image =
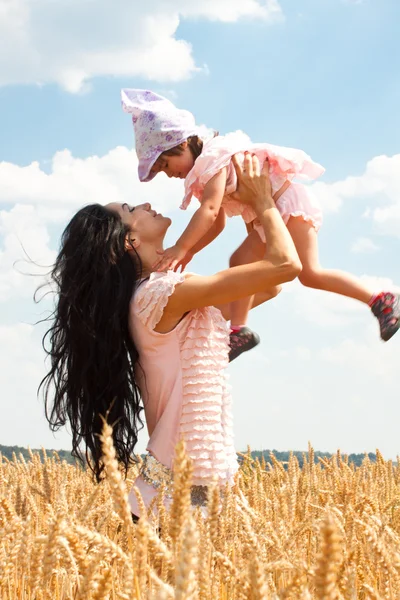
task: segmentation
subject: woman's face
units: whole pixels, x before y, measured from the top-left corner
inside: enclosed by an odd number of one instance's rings
[[[127,204],[111,203],[105,206],[105,208],[119,215],[122,221],[129,229],[135,239],[140,243],[148,243],[156,245],[162,244],[166,232],[171,223],[171,219],[166,217],[152,209],[149,203],[133,206]]]

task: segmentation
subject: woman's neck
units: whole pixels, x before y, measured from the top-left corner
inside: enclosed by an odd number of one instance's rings
[[[163,248],[162,243],[158,248],[152,245],[148,246],[141,245],[138,250],[138,253],[142,263],[142,277],[146,278],[153,272],[157,270],[156,267],[162,257]]]

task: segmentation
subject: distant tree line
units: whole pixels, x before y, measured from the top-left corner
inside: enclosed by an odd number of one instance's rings
[[[253,459],[258,459],[261,461],[263,456],[266,463],[272,464],[271,453],[273,454],[278,461],[283,462],[285,468],[290,456],[290,451],[265,450],[260,451],[252,451],[251,455]],[[349,464],[353,462],[355,466],[360,466],[367,455],[371,461],[376,461],[376,455],[373,453],[359,453],[361,454],[352,453],[348,455],[342,455],[342,459],[348,461]],[[292,453],[298,460],[300,467],[302,467],[304,462],[304,457],[306,457],[309,461],[308,452],[294,451]],[[314,463],[319,463],[319,457],[327,459],[332,458],[333,454],[326,452],[314,451]],[[239,454],[240,463],[244,460],[243,455],[248,453]]]
[[[4,457],[10,461],[13,460],[14,454],[18,460],[21,454],[25,460],[28,461],[31,459],[30,451],[27,448],[18,446],[5,446],[0,444],[0,454]],[[50,449],[51,450],[46,449],[46,453],[49,458],[53,457],[53,453],[56,452],[62,462],[64,459],[68,464],[73,464],[77,461],[72,456],[70,452],[63,450],[57,450],[57,451]],[[39,454],[43,461],[43,451],[38,449],[31,449],[34,454]]]
[[[272,452],[277,460],[286,463],[289,459],[290,451],[265,450],[260,451],[251,451],[252,458],[261,460],[264,457],[265,462],[272,464],[272,460],[269,454]],[[7,459],[11,461],[14,455],[18,458],[22,455],[26,461],[30,460],[30,454],[28,449],[20,446],[5,446],[0,444],[0,454]],[[46,450],[47,456],[52,457],[55,451],[62,462],[64,460],[70,464],[74,464],[76,460],[69,451],[61,450]],[[347,461],[357,466],[361,465],[366,455],[365,453],[356,454],[352,453],[347,456]],[[316,451],[314,453],[314,462],[319,463],[318,457],[329,459],[333,456],[331,453]],[[293,455],[296,456],[301,468],[303,465],[304,459],[304,455],[308,457],[308,452],[304,453],[300,451],[293,451]],[[368,453],[367,455],[371,461],[375,461],[377,456],[373,453]],[[43,461],[43,451],[35,449],[31,452],[40,454]],[[247,453],[239,453],[239,461],[242,462],[244,460],[243,455]]]

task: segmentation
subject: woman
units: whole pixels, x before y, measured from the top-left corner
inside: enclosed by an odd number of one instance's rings
[[[205,501],[207,487],[216,477],[221,486],[232,481],[237,468],[237,459],[233,444],[231,406],[224,370],[228,363],[229,337],[225,319],[229,319],[229,302],[254,294],[253,307],[270,296],[275,287],[298,276],[300,268],[294,245],[272,199],[267,164],[260,173],[258,159],[247,154],[242,169],[235,160],[239,184],[239,198],[255,210],[265,233],[267,251],[263,259],[251,264],[235,267],[208,277],[173,272],[155,273],[151,269],[163,248],[163,241],[171,221],[146,205],[130,207],[126,204],[92,205],[81,209],[72,219],[63,233],[61,247],[52,275],[60,291],[53,324],[45,337],[50,344],[51,369],[44,381],[47,418],[54,431],[69,422],[73,437],[73,454],[79,456],[82,443],[97,479],[102,475],[101,450],[98,436],[105,414],[114,428],[114,443],[118,458],[126,469],[130,464],[140,424],[140,398],[143,402],[149,435],[148,453],[136,483],[147,507],[163,483],[168,491],[172,477],[172,463],[176,444],[182,437],[193,464],[192,503],[202,505]],[[131,513],[140,514],[134,493],[130,493]]]

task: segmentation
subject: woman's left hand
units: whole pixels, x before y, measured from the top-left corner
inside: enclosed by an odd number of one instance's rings
[[[160,272],[170,270],[170,269],[174,270],[178,264],[182,262],[188,252],[177,245],[174,245],[163,252],[159,251],[157,252],[163,257],[158,262],[154,264],[152,268]]]

